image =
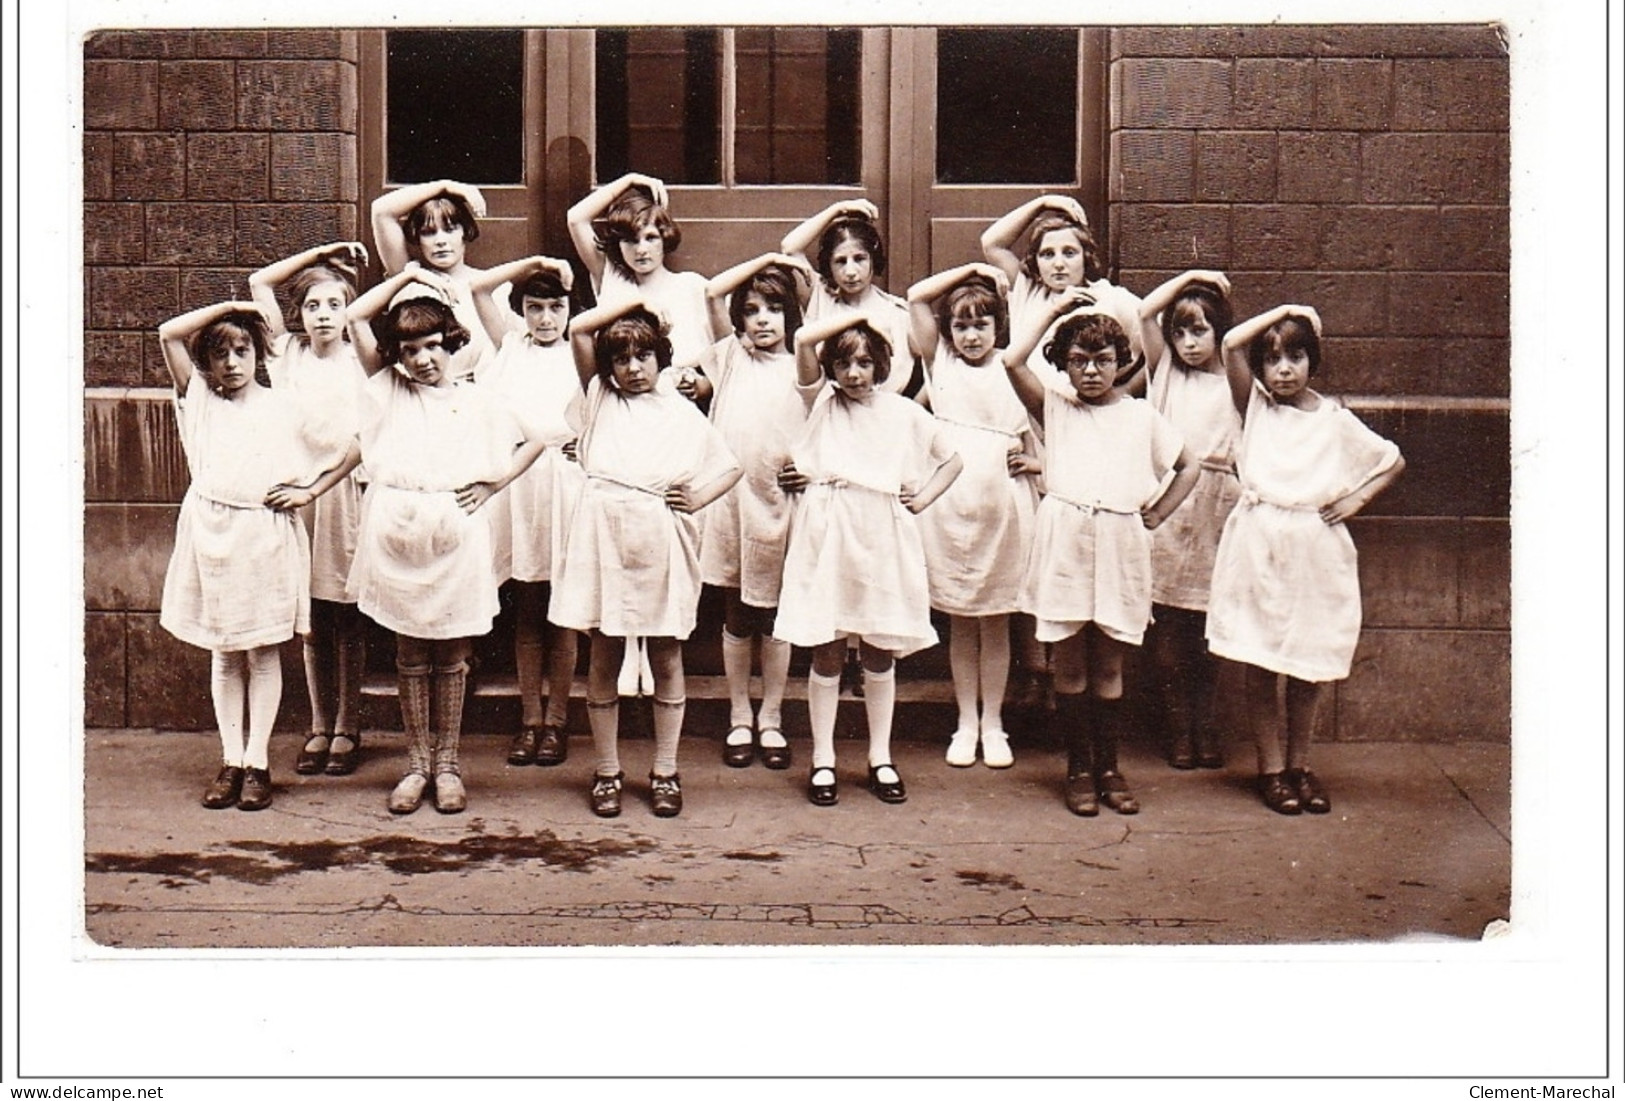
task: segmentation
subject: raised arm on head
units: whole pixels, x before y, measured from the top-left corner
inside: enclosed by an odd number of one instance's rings
[[[818,358],[818,345],[840,333],[859,324],[865,323],[884,334],[883,319],[873,317],[859,311],[844,311],[815,322],[804,323],[795,335],[798,382],[802,387],[811,387],[823,378],[823,370]]]
[[[350,306],[347,317],[351,342],[365,373],[370,377],[385,367],[379,354],[377,340],[371,324],[373,319],[385,312],[394,296],[410,284],[418,282],[446,294],[444,278],[410,260],[402,270],[390,276],[358,297]]]
[[[1087,216],[1080,203],[1068,196],[1045,194],[1023,203],[993,223],[982,235],[980,240],[985,259],[1004,273],[1011,285],[1015,283],[1022,267],[1022,260],[1014,251],[1015,246],[1036,217],[1045,210],[1052,209],[1064,213],[1082,225],[1088,225]]]
[[[865,198],[838,200],[805,220],[785,235],[781,243],[781,252],[807,261],[807,252],[814,247],[831,222],[842,216],[864,217],[878,224],[879,212],[875,204]]]
[[[266,318],[273,338],[283,335],[287,330],[282,309],[276,294],[277,289],[314,264],[329,262],[358,271],[368,264],[368,253],[364,245],[358,241],[332,243],[307,249],[261,268],[249,276],[250,295]]]
[[[623,193],[633,186],[646,188],[656,206],[669,207],[669,197],[665,184],[658,178],[638,173],[628,173],[617,179],[597,187],[568,209],[566,216],[567,227],[580,259],[587,268],[595,291],[600,288],[607,259],[602,242],[593,225],[594,221],[604,215]]]
[[[570,326],[571,347],[578,375],[584,389],[597,371],[595,344],[596,333],[626,314],[641,309],[659,316],[659,312],[649,306],[641,295],[635,294],[625,299],[609,304],[601,304],[583,312],[572,319]]]
[[[511,331],[513,312],[493,298],[493,290],[505,283],[517,285],[534,274],[545,271],[552,272],[567,293],[571,290],[573,283],[573,269],[566,261],[550,257],[539,255],[515,260],[475,273],[468,282],[481,323],[494,345],[500,347],[505,336]]]
[[[158,332],[163,356],[177,391],[184,394],[197,365],[192,358],[188,342],[195,334],[217,320],[234,313],[248,313],[263,316],[265,311],[255,301],[227,301],[197,308],[167,321],[159,326]]]
[[[458,195],[466,204],[475,217],[483,217],[486,212],[485,202],[478,188],[451,180],[439,180],[425,183],[409,185],[384,193],[374,200],[371,207],[371,223],[379,258],[388,274],[401,271],[411,258],[403,221],[421,204],[444,194]]]
[[[910,336],[914,350],[930,370],[941,336],[936,310],[936,302],[970,276],[979,275],[989,279],[1001,297],[1008,296],[1009,281],[1000,269],[989,263],[972,262],[929,276],[910,287],[907,293],[910,319]]]
[[[1248,359],[1248,346],[1277,323],[1289,317],[1301,317],[1308,321],[1318,336],[1322,330],[1319,315],[1312,307],[1284,303],[1234,326],[1226,335],[1222,343],[1221,352],[1234,403],[1244,417],[1255,380]]]
[[[1142,348],[1149,373],[1154,371],[1166,347],[1160,320],[1162,313],[1169,308],[1189,284],[1195,282],[1206,283],[1218,288],[1226,297],[1230,292],[1230,282],[1223,272],[1215,270],[1193,269],[1177,275],[1161,284],[1142,300],[1139,310]]]
[[[1039,424],[1043,423],[1045,385],[1027,364],[1052,322],[1081,308],[1092,306],[1093,299],[1083,287],[1071,287],[1063,294],[1050,298],[1042,310],[1033,311],[1021,327],[1012,331],[1009,345],[1003,354],[1003,362],[1009,379],[1023,405]]]

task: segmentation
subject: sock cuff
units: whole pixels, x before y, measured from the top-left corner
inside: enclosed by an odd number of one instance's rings
[[[732,646],[739,646],[748,647],[751,643],[752,639],[748,636],[743,637],[734,635],[725,628],[721,632],[721,638],[723,646],[727,647]]]
[[[874,672],[865,667],[863,671],[863,678],[866,683],[882,683],[896,680],[896,667],[895,662],[891,667],[882,672]]]
[[[815,671],[809,670],[809,684],[824,687],[839,687],[840,677],[838,673],[833,675],[825,676]]]
[[[664,699],[657,697],[653,697],[653,703],[658,706],[669,708],[678,708],[686,705],[686,696],[673,699]]]

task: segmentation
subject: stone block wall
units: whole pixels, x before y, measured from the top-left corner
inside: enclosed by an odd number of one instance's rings
[[[1509,60],[1495,27],[1290,27],[1128,28],[1112,33],[1109,196],[1111,255],[1123,284],[1144,292],[1187,267],[1220,268],[1230,275],[1238,320],[1288,300],[1315,305],[1325,325],[1322,389],[1344,396],[1374,428],[1400,443],[1410,465],[1404,478],[1350,527],[1360,551],[1366,625],[1352,678],[1339,685],[1328,735],[1356,739],[1499,740],[1510,736],[1509,454]]]

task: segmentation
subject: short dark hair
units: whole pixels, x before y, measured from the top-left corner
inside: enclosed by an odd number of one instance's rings
[[[1096,312],[1085,312],[1067,317],[1058,326],[1051,341],[1044,346],[1043,355],[1044,359],[1061,370],[1065,370],[1068,352],[1075,346],[1087,351],[1099,351],[1109,347],[1114,349],[1119,369],[1126,368],[1133,363],[1133,356],[1127,335],[1118,321],[1110,315]]]
[[[1171,350],[1175,345],[1174,332],[1186,326],[1193,315],[1199,314],[1214,331],[1216,348],[1233,325],[1233,315],[1228,299],[1218,287],[1205,282],[1194,281],[1186,285],[1162,313],[1161,329],[1165,344]]]
[[[866,321],[861,321],[838,332],[822,343],[819,350],[819,361],[826,377],[834,380],[836,364],[848,361],[861,352],[867,352],[875,364],[875,383],[883,383],[889,378],[891,362],[891,346],[886,336]]]
[[[991,280],[977,273],[966,277],[937,300],[936,309],[940,331],[950,335],[954,316],[976,317],[987,316],[993,318],[995,326],[995,346],[1004,347],[1008,344],[1009,328],[1007,304]]]
[[[652,197],[640,186],[627,189],[610,207],[603,223],[601,246],[610,264],[623,275],[632,278],[632,272],[621,253],[620,243],[632,243],[645,225],[653,225],[661,235],[664,252],[668,255],[676,252],[681,242],[681,231],[664,206],[655,203]]]
[[[412,297],[396,303],[374,323],[374,331],[378,341],[378,351],[383,364],[392,365],[399,362],[401,343],[439,333],[443,338],[442,348],[449,354],[453,354],[468,344],[471,338],[469,332],[457,319],[451,307],[438,299],[429,297]]]
[[[1309,373],[1312,378],[1318,370],[1321,359],[1321,346],[1319,337],[1311,323],[1302,317],[1288,316],[1276,322],[1250,342],[1247,349],[1249,367],[1256,378],[1262,379],[1265,358],[1273,350],[1285,355],[1300,350],[1306,354],[1309,364]]]
[[[292,307],[291,314],[284,320],[291,331],[304,332],[302,309],[305,299],[313,287],[333,281],[343,286],[346,305],[353,302],[356,296],[354,273],[344,268],[325,262],[311,265],[301,270],[289,283],[289,294]]]
[[[248,336],[256,355],[255,382],[270,389],[271,383],[266,364],[272,356],[269,325],[258,310],[232,310],[206,325],[193,336],[189,351],[195,365],[203,369],[206,377],[209,361],[215,353],[227,347],[237,335]]]
[[[614,359],[620,356],[632,356],[644,351],[652,351],[661,370],[672,365],[673,350],[666,326],[662,325],[658,317],[647,309],[640,307],[631,310],[597,331],[594,335],[595,368],[598,375],[608,381],[612,376]]]
[[[886,272],[886,250],[879,231],[873,221],[861,214],[849,213],[833,219],[825,228],[820,237],[815,267],[827,286],[833,288],[834,284],[831,263],[834,251],[847,240],[857,241],[869,254],[873,276],[878,278]]]
[[[803,321],[797,288],[796,277],[790,269],[780,264],[774,263],[765,265],[734,290],[729,300],[729,317],[736,332],[744,332],[744,310],[749,294],[756,293],[768,302],[779,306],[784,316],[785,338],[787,347]]]
[[[477,220],[471,208],[461,196],[449,192],[445,192],[421,203],[410,212],[404,222],[403,231],[408,241],[416,246],[423,232],[436,226],[454,225],[462,227],[465,243],[475,241],[479,235]]]
[[[538,299],[564,299],[573,315],[573,304],[570,300],[570,292],[565,289],[561,281],[555,273],[549,270],[536,271],[523,281],[513,283],[508,298],[510,309],[516,314],[523,314],[523,300],[528,297]]]
[[[1022,262],[1022,270],[1033,282],[1042,282],[1042,277],[1037,268],[1037,255],[1044,236],[1058,230],[1071,230],[1077,235],[1083,252],[1085,282],[1092,282],[1104,277],[1104,268],[1101,258],[1100,248],[1089,227],[1062,213],[1051,211],[1041,215],[1032,223],[1029,234],[1027,253]]]

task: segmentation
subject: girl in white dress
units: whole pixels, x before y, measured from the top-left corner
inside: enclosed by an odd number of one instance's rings
[[[1235,469],[1235,454],[1242,423],[1232,400],[1219,346],[1232,324],[1228,278],[1219,271],[1193,270],[1171,278],[1147,296],[1141,307],[1141,332],[1151,379],[1136,376],[1130,391],[1142,393],[1175,425],[1198,460],[1201,474],[1189,498],[1152,537],[1154,627],[1147,633],[1148,671],[1164,717],[1168,762],[1176,769],[1223,767],[1222,741],[1214,727],[1215,660],[1208,654],[1204,637],[1214,558],[1220,533],[1241,492]]]
[[[699,372],[679,383],[678,390],[698,402],[710,401],[710,418],[745,471],[739,483],[706,512],[701,549],[702,579],[724,591],[724,621],[721,639],[724,670],[730,697],[730,729],[723,742],[723,762],[730,767],[748,767],[758,756],[769,769],[788,769],[792,753],[782,731],[782,704],[787,684],[791,645],[771,635],[781,586],[792,501],[777,480],[804,426],[807,410],[796,388],[796,357],[786,349],[801,324],[795,261],[781,254],[767,254],[739,264],[713,279],[707,289],[716,327],[729,326],[735,331],[708,351]],[[750,693],[753,647],[760,640],[763,700],[753,717]]]
[[[998,351],[1009,342],[1003,292],[1009,287],[1002,272],[986,264],[969,264],[930,277],[911,288],[908,294],[916,345],[929,357],[928,388],[932,410],[964,464],[964,473],[919,521],[928,567],[932,606],[950,618],[949,657],[959,717],[945,756],[948,764],[966,768],[976,761],[978,742],[985,765],[1001,769],[1014,763],[1001,717],[1010,664],[1010,615],[1018,609],[1019,583],[1031,542],[1039,469],[1028,415],[999,370]]]
[[[687,377],[721,332],[715,331],[706,294],[706,278],[698,273],[671,271],[666,260],[681,244],[681,230],[670,216],[668,191],[662,180],[639,173],[630,173],[595,189],[568,210],[565,221],[578,254],[589,274],[598,305],[616,305],[639,299],[664,318],[671,350],[669,367],[674,369],[673,377]],[[651,694],[654,690],[650,655],[642,641],[629,638],[617,690],[624,695]]]
[[[347,440],[358,438],[360,386],[364,376],[347,336],[346,312],[355,295],[355,272],[367,263],[367,251],[360,242],[338,242],[309,249],[261,269],[248,277],[251,295],[269,322],[273,349],[270,370],[273,386],[290,390],[308,422],[325,422],[328,433]],[[347,599],[346,586],[356,546],[363,489],[363,471],[359,467],[302,512],[312,543],[311,628],[302,645],[311,716],[310,734],[296,760],[295,771],[301,775],[352,773],[360,761],[360,689],[365,667],[365,623],[353,600]],[[276,291],[287,285],[292,308],[285,316]]]
[[[1128,647],[1140,645],[1151,613],[1151,534],[1188,495],[1200,472],[1174,427],[1147,402],[1125,396],[1113,386],[1130,354],[1127,336],[1115,319],[1092,308],[1067,316],[1090,298],[1080,286],[1055,299],[1048,317],[1036,314],[1003,355],[1008,377],[1023,404],[1046,430],[1046,494],[1038,508],[1032,549],[1021,588],[1021,606],[1036,619],[1038,640],[1055,643],[1056,727],[1067,743],[1069,758],[1064,801],[1073,814],[1097,815],[1099,801],[1123,815],[1140,809],[1118,767],[1117,753],[1122,727],[1122,666]],[[1052,321],[1060,321],[1043,353],[1054,369],[1041,376],[1026,364],[1033,347]]]
[[[475,308],[469,282],[482,271],[467,262],[466,248],[479,237],[478,219],[486,214],[486,203],[479,188],[448,179],[400,187],[375,198],[371,208],[371,222],[379,256],[387,274],[400,273],[411,259],[417,261],[425,268],[446,278],[441,286],[463,329],[469,334],[468,342],[454,355],[451,368],[453,380],[472,380],[495,349]],[[504,318],[505,329],[524,332],[522,321],[511,313]]]
[[[811,410],[804,433],[794,446],[785,484],[802,490],[792,517],[775,637],[813,650],[807,693],[813,745],[807,797],[817,806],[837,802],[834,735],[843,657],[848,637],[858,638],[869,732],[869,789],[885,803],[905,802],[905,784],[891,761],[890,740],[895,698],[895,659],[934,645],[924,551],[914,516],[938,499],[959,474],[962,464],[937,422],[918,404],[883,389],[890,365],[890,345],[875,324],[860,315],[847,314],[804,326],[797,339],[798,387]]]
[[[578,654],[577,632],[546,623],[551,584],[563,554],[563,545],[584,480],[580,466],[567,453],[576,436],[566,414],[581,391],[567,335],[573,272],[566,261],[538,256],[500,265],[473,277],[470,284],[478,312],[498,350],[479,380],[527,424],[527,437],[543,441],[544,450],[534,465],[489,504],[498,583],[510,581],[514,608],[514,653],[521,705],[521,727],[509,748],[508,764],[554,766],[568,759],[567,710]],[[505,282],[512,285],[506,307],[494,301],[492,290]],[[509,313],[523,317],[527,331],[518,334],[506,328]],[[547,690],[545,711],[542,698],[544,679]]]
[[[436,810],[456,814],[467,807],[458,752],[472,638],[489,632],[498,606],[488,521],[476,512],[531,465],[542,450],[544,441],[527,437],[527,425],[505,408],[500,395],[451,376],[453,358],[469,339],[445,296],[447,280],[411,264],[359,298],[350,311],[351,337],[368,378],[363,388],[361,444],[370,479],[350,586],[362,612],[396,634],[397,686],[408,747],[408,769],[391,793],[387,808],[398,815],[416,811],[432,783]],[[387,302],[389,306],[374,328],[369,324]]]
[[[221,738],[223,766],[203,797],[204,807],[260,810],[270,805],[272,790],[267,751],[282,692],[279,644],[310,627],[310,553],[306,534],[296,512],[343,479],[360,459],[352,440],[322,432],[322,425],[307,423],[288,391],[271,389],[265,369],[270,349],[268,323],[254,302],[228,302],[193,310],[159,327],[161,350],[177,390],[177,419],[191,480],[179,511],[174,548],[162,587],[160,624],[176,638],[211,651],[211,695]],[[249,727],[244,740],[245,702]]]
[[[1237,460],[1243,496],[1224,526],[1216,555],[1206,635],[1213,654],[1245,664],[1246,697],[1257,743],[1260,792],[1264,805],[1281,814],[1328,813],[1330,801],[1306,759],[1327,683],[1348,677],[1360,629],[1361,611],[1355,547],[1344,524],[1398,477],[1406,465],[1396,446],[1370,430],[1345,408],[1308,387],[1320,363],[1320,318],[1310,307],[1285,304],[1237,326],[1223,340],[1223,356],[1234,404],[1245,420]],[[1283,758],[1279,696],[1283,676],[1287,740]]]
[[[647,639],[653,676],[655,756],[650,775],[651,806],[657,816],[672,817],[683,808],[676,754],[687,700],[680,643],[694,631],[701,584],[698,512],[730,490],[742,472],[713,426],[687,399],[657,383],[660,371],[670,365],[671,348],[660,319],[638,297],[586,311],[571,322],[571,342],[580,386],[585,390],[578,454],[586,478],[551,598],[548,618],[562,627],[591,632],[587,704],[597,762],[589,801],[595,814],[606,818],[620,814],[623,776],[619,756],[617,675],[629,635]]]

